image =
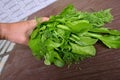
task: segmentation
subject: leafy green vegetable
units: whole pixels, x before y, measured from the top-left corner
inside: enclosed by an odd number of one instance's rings
[[[75,33],[78,32],[79,33],[80,32],[84,32],[90,30],[92,27],[90,23],[88,22],[90,21],[84,20],[80,20],[78,21],[70,22],[66,22],[66,25],[72,30],[70,31]]]
[[[98,33],[102,33],[107,34],[119,36],[120,35],[120,31],[116,30],[112,30],[107,28],[102,27],[100,28],[94,28],[89,31],[91,32]]]
[[[120,48],[120,31],[116,30],[109,29],[104,27],[105,23],[111,22],[113,18],[113,17],[110,12],[110,9],[103,10],[96,12],[84,12],[78,11],[72,6],[74,5],[70,5],[64,9],[61,13],[55,16],[50,16],[50,17],[49,21],[41,23],[38,22],[37,26],[33,31],[30,37],[29,44],[29,46],[32,50],[34,56],[39,59],[43,58],[46,65],[50,65],[53,64],[59,67],[61,67],[65,65],[65,64],[69,64],[73,63],[78,62],[89,57],[95,56],[96,52],[94,45],[98,40],[102,41],[108,48]]]
[[[114,34],[110,35],[106,34],[102,35],[94,33],[86,33],[85,36],[93,37],[98,39],[102,41],[107,47],[112,48],[120,48],[120,36],[118,35],[112,35]]]
[[[94,47],[92,45],[88,46],[82,46],[72,43],[70,43],[70,44],[72,48],[72,52],[77,54],[89,56],[95,55],[95,51],[96,52]]]

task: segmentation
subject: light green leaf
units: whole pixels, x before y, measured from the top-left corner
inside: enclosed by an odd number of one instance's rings
[[[116,30],[114,30],[106,28],[100,27],[102,28],[94,28],[90,30],[90,32],[101,33],[109,34],[114,35],[120,35],[120,31]]]
[[[82,46],[72,43],[69,44],[72,46],[72,52],[77,54],[90,56],[94,56],[96,52],[95,48],[93,47],[95,46]]]
[[[111,48],[120,48],[120,36],[116,36],[107,35],[103,36],[99,39],[108,47]]]
[[[88,31],[92,28],[91,24],[88,24],[90,23],[86,20],[81,20],[77,21],[71,22],[66,22],[66,25],[72,30],[70,31],[77,33],[75,32],[80,32],[80,33]]]

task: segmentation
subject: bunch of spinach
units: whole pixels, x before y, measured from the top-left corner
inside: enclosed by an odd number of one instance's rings
[[[110,9],[103,10],[96,12],[84,12],[78,11],[72,6],[74,5],[69,5],[59,14],[55,16],[50,16],[50,17],[49,21],[41,23],[38,22],[37,26],[33,31],[30,37],[29,44],[29,46],[32,50],[34,56],[39,59],[44,59],[44,63],[47,65],[55,64],[56,66],[61,67],[65,65],[66,64],[70,64],[75,62],[79,62],[79,61],[92,56],[95,56],[96,52],[94,45],[98,40],[102,41],[107,47],[112,48],[120,48],[120,31],[116,30],[109,29],[105,27],[104,28],[105,23],[112,22],[110,21],[114,18],[113,17],[110,12]]]

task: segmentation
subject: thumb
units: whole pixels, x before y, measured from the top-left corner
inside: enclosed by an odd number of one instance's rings
[[[32,20],[28,21],[28,24],[30,24],[29,28],[27,32],[28,35],[30,35],[35,27],[36,27],[37,23],[36,20]],[[47,17],[43,17],[38,21],[41,23],[49,20],[49,18]]]

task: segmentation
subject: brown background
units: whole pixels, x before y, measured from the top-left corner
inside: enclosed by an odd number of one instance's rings
[[[72,65],[70,68],[66,68],[68,67],[66,66],[62,68],[59,68],[52,65],[53,66],[48,66],[44,65],[43,61],[39,61],[37,60],[33,57],[29,48],[22,45],[19,45],[17,44],[12,52],[10,52],[10,56],[6,64],[1,76],[0,75],[0,80],[120,80],[120,49],[109,49],[99,43],[98,42],[95,46],[97,50],[97,55],[94,57],[81,61],[79,65],[77,64]],[[107,23],[107,27],[120,30],[120,0],[60,0],[36,13],[29,17],[29,19],[33,19],[36,15],[37,17],[42,16],[47,16],[54,15],[58,13],[68,4],[74,4],[75,6],[78,10],[87,11],[91,11],[91,9],[94,9],[95,11],[103,9],[112,8],[112,13],[114,17],[114,21],[112,23],[108,24]]]

